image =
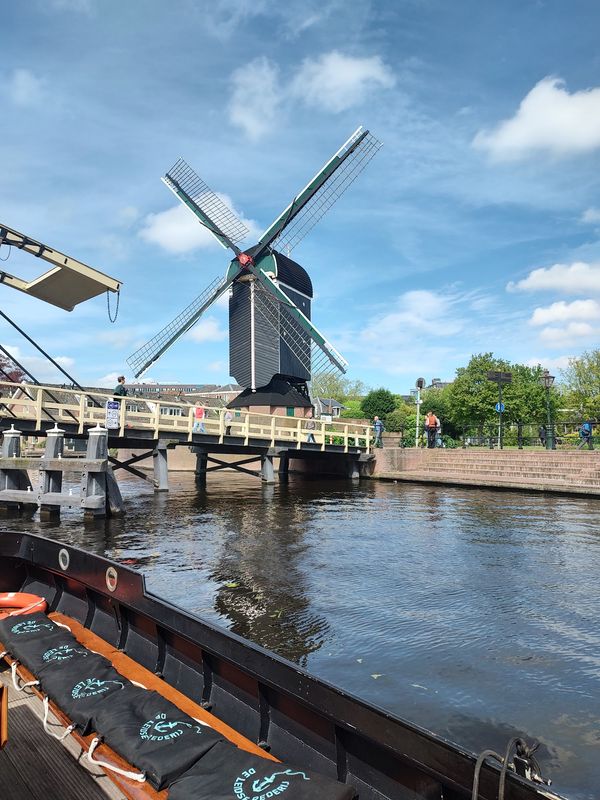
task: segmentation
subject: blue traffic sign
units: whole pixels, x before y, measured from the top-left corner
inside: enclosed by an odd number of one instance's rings
[[[495,411],[498,413],[503,413],[505,410],[505,404],[500,402],[499,402],[495,404]]]

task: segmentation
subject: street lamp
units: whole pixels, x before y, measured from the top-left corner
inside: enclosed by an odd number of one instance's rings
[[[550,399],[550,389],[555,381],[555,376],[550,375],[549,370],[545,369],[540,377],[540,382],[544,387],[546,391],[547,420],[548,426],[546,440],[546,449],[550,450],[554,448],[554,434],[551,416]]]
[[[422,402],[420,398],[420,394],[421,390],[425,387],[425,378],[418,378],[415,384],[417,392],[416,401],[417,408],[416,419],[415,447],[418,448],[419,432],[419,428],[420,406]]]

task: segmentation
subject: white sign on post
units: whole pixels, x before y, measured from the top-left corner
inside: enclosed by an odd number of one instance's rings
[[[105,415],[105,427],[112,430],[120,428],[120,401],[107,401],[105,405],[106,410]]]

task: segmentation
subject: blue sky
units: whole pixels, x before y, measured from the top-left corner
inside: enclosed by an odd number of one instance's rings
[[[260,234],[359,124],[368,128],[385,144],[365,172],[292,254],[310,272],[315,289],[313,320],[350,362],[349,377],[407,393],[417,377],[450,379],[472,353],[491,350],[501,357],[560,370],[570,358],[598,345],[600,329],[600,56],[597,41],[600,13],[597,2],[397,0],[393,2],[234,0],[155,0],[34,0],[3,3],[0,37],[0,221],[123,280],[119,317],[110,324],[103,295],[67,314],[0,285],[0,306],[84,383],[112,386],[128,355],[166,323],[227,267],[228,255],[178,204],[159,179],[180,155]],[[145,379],[219,383],[228,381],[227,306],[222,302],[150,370]],[[0,324],[0,339],[42,380],[59,379],[5,323]],[[32,257],[13,252],[3,269],[29,278],[41,270]]]

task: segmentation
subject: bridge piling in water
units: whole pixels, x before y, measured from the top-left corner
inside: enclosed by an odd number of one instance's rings
[[[154,485],[155,491],[168,491],[168,445],[165,440],[159,439],[157,444],[152,454],[154,475]]]
[[[60,504],[45,502],[50,495],[59,497],[62,493],[63,469],[45,469],[45,465],[40,465],[41,475],[41,484],[40,491],[37,497],[40,509],[40,517],[47,520],[60,516]],[[47,434],[44,454],[41,459],[50,464],[55,460],[62,459],[64,451],[64,431],[55,424],[54,428],[50,429]]]
[[[2,463],[6,464],[6,468],[0,468],[0,491],[23,491],[31,493],[30,504],[34,502],[31,482],[27,470],[11,467],[11,460],[21,459],[21,432],[12,427],[4,432],[4,436],[1,453]],[[5,501],[0,503],[0,511],[5,513],[19,511],[25,503]]]

